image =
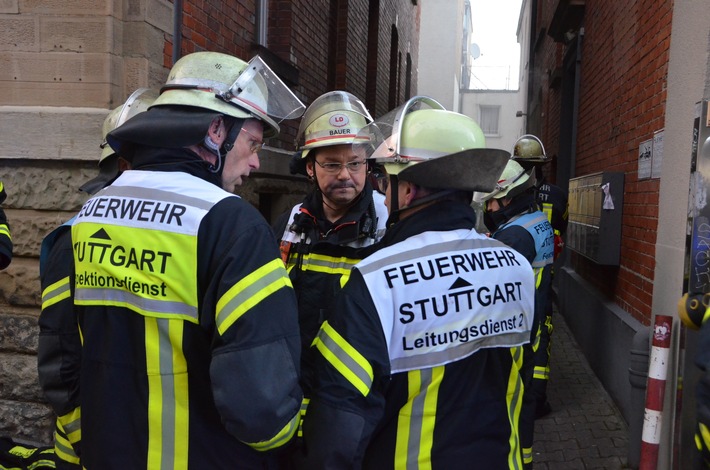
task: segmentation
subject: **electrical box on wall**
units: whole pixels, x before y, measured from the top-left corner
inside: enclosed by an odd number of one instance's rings
[[[601,265],[619,265],[621,240],[624,174],[620,172],[602,172],[570,179],[569,184],[569,215],[566,242],[567,247]]]

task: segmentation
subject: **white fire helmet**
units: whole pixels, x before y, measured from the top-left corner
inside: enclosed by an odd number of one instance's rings
[[[479,125],[471,118],[462,114],[445,110],[441,104],[429,97],[417,96],[364,128],[355,140],[355,152],[363,154],[385,168],[389,175],[397,175],[400,180],[408,181],[427,188],[464,190],[469,191],[487,191],[492,190],[511,153],[503,150],[486,148],[485,138]]]
[[[307,108],[301,121],[296,140],[297,149],[301,152],[301,158],[305,158],[311,149],[328,146],[347,144],[352,144],[362,128],[373,121],[372,117],[361,100],[350,93],[343,91],[331,91],[320,96]]]
[[[247,63],[235,57],[222,53],[205,51],[192,53],[182,57],[173,66],[157,100],[152,107],[169,105],[192,106],[214,111],[240,119],[253,118],[263,121],[265,125],[264,137],[273,137],[279,133],[279,122],[300,117],[306,107],[268,66],[258,55]]]

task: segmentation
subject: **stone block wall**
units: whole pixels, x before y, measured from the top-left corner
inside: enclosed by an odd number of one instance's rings
[[[77,188],[96,174],[100,150],[102,124],[109,110],[121,104],[130,93],[138,87],[160,85],[168,73],[163,64],[166,34],[172,33],[172,2],[164,0],[0,0],[0,128],[4,131],[0,143],[0,178],[4,183],[9,196],[3,204],[13,235],[14,259],[10,267],[0,273],[0,435],[46,444],[51,444],[54,416],[46,404],[37,380],[36,353],[38,334],[37,321],[41,306],[38,257],[42,238],[55,227],[72,216],[81,206],[86,197]]]

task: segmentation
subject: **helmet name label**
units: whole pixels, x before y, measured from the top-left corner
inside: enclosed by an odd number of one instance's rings
[[[331,130],[329,131],[329,135],[333,136],[338,135],[347,135],[351,134],[351,130],[348,128],[344,128],[342,129],[337,129]]]

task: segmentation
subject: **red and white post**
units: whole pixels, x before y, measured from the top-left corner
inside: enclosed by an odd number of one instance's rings
[[[657,465],[663,418],[663,406],[669,363],[672,323],[672,316],[656,315],[654,324],[647,383],[646,402],[642,432],[641,452],[639,470],[657,470]]]

